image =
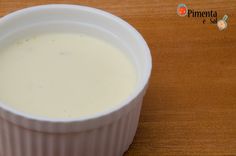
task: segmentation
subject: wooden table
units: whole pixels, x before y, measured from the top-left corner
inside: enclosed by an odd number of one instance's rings
[[[221,155],[236,156],[236,0],[200,0],[196,1],[164,0],[131,0],[123,1],[119,0],[107,1],[94,0],[78,1],[74,0],[68,1],[64,0],[0,0],[0,14],[1,16],[19,9],[35,5],[53,3],[68,3],[86,5],[106,10],[123,18],[139,30],[146,40],[151,48],[153,60],[153,69],[150,86],[145,97],[141,115],[139,127],[134,142],[125,156],[162,156],[166,155],[173,156],[196,155]],[[207,23],[203,24],[203,18],[182,17],[178,16],[176,12],[178,3],[183,3],[184,1],[189,8],[196,10],[215,10],[218,14],[218,19],[227,14],[229,17],[227,30],[219,31],[216,25]]]

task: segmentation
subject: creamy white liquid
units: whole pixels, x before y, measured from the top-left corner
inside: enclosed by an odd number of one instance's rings
[[[28,114],[52,118],[73,118],[90,115],[107,110],[117,105],[131,94],[136,84],[136,72],[130,60],[120,50],[109,43],[93,37],[82,34],[62,33],[47,33],[20,40],[8,45],[4,48],[0,49],[0,101],[16,109]]]

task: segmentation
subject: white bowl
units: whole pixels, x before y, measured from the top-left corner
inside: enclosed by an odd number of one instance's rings
[[[0,19],[0,45],[9,41],[9,38],[14,39],[30,33],[38,33],[55,30],[64,31],[79,31],[85,33],[92,34],[102,38],[122,48],[126,49],[127,55],[135,65],[138,75],[138,83],[133,94],[117,106],[105,112],[99,112],[92,116],[85,116],[80,118],[70,119],[52,119],[29,115],[18,111],[10,107],[6,104],[0,102],[0,156],[94,156],[120,156],[126,151],[133,140],[137,127],[143,98],[149,79],[152,65],[150,52],[146,43],[140,34],[131,26],[120,18],[106,12],[93,8],[75,5],[43,5],[29,8],[14,12]]]

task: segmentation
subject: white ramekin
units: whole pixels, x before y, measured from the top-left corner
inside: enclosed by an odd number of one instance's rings
[[[29,115],[18,111],[10,107],[3,103],[0,103],[0,156],[121,156],[126,151],[133,140],[137,127],[143,98],[149,79],[152,65],[150,52],[146,43],[140,34],[131,26],[120,18],[106,12],[96,9],[88,7],[73,5],[44,5],[33,7],[14,12],[0,19],[0,44],[7,42],[7,37],[11,35],[17,38],[26,33],[46,31],[68,29],[75,29],[83,32],[92,34],[111,41],[121,47],[126,48],[127,54],[135,64],[138,74],[138,84],[133,94],[117,106],[104,112],[100,112],[92,116],[87,116],[74,119],[52,119]]]

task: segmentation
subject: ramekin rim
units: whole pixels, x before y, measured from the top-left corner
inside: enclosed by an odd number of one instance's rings
[[[126,106],[134,100],[145,88],[149,80],[151,75],[152,65],[152,59],[150,50],[146,42],[140,33],[131,25],[121,18],[108,12],[92,7],[80,5],[68,4],[45,4],[47,5],[42,5],[34,6],[15,11],[0,18],[0,24],[10,19],[23,13],[29,13],[32,11],[34,11],[42,9],[65,8],[69,9],[70,8],[71,8],[83,10],[94,12],[93,13],[101,15],[111,19],[123,25],[139,38],[137,39],[142,43],[145,48],[146,57],[147,61],[146,76],[145,76],[141,86],[135,90],[134,89],[133,93],[124,100],[115,106],[107,110],[100,112],[98,112],[94,114],[76,118],[51,118],[43,117],[35,115],[31,115],[20,111],[13,108],[4,103],[0,102],[0,109],[2,108],[3,110],[11,113],[29,120],[33,120],[45,122],[56,123],[63,123],[80,122],[84,122],[88,120],[92,120],[98,118],[106,116],[120,110],[121,109]]]

